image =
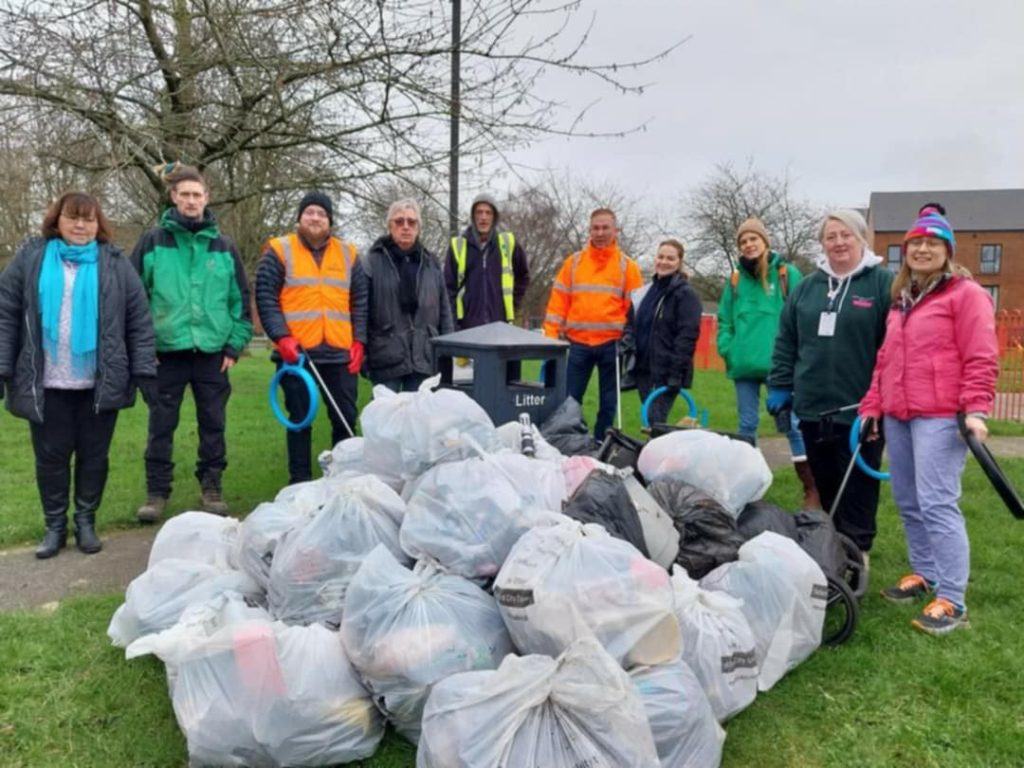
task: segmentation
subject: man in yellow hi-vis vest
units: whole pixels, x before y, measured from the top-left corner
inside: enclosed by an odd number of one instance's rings
[[[445,258],[445,280],[457,328],[466,329],[493,322],[512,322],[529,284],[530,277],[526,255],[512,232],[498,231],[499,212],[495,201],[489,195],[481,194],[474,199],[470,211],[470,225],[458,236],[452,238]]]
[[[295,232],[269,240],[257,268],[255,293],[258,312],[265,332],[277,348],[272,358],[277,364],[298,362],[300,350],[314,363],[330,395],[339,406],[348,425],[355,426],[358,377],[363,361],[367,322],[366,300],[354,296],[351,290],[351,278],[357,255],[355,246],[331,234],[333,223],[333,206],[329,196],[320,192],[310,192],[299,203],[298,224]],[[311,428],[286,432],[290,484],[312,479]],[[301,380],[293,376],[283,376],[281,382],[289,417],[293,422],[302,420],[309,409],[309,394]],[[328,411],[332,427],[332,445],[351,436],[345,424],[330,407]]]

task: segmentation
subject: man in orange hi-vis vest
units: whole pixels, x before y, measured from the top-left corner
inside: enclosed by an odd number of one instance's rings
[[[618,229],[614,211],[601,207],[590,214],[589,243],[583,249],[566,258],[552,286],[543,326],[546,337],[567,339],[570,343],[567,377],[568,394],[581,403],[595,365],[599,376],[599,406],[594,429],[595,438],[601,440],[613,420],[619,395],[616,382],[618,346],[626,321],[630,292],[643,284],[638,264],[620,250],[617,240]]]
[[[350,289],[352,270],[357,257],[355,246],[332,235],[333,207],[331,199],[322,192],[310,192],[299,203],[297,231],[268,241],[256,273],[256,305],[264,330],[277,349],[271,357],[277,364],[298,362],[300,351],[314,363],[325,388],[340,408],[345,422],[330,407],[328,411],[332,427],[332,445],[351,436],[345,423],[354,427],[357,414],[356,405],[358,378],[363,361],[367,321],[366,301],[353,297]],[[311,427],[286,433],[290,484],[312,478]],[[309,391],[297,376],[283,376],[281,382],[290,421],[302,421],[309,409]]]

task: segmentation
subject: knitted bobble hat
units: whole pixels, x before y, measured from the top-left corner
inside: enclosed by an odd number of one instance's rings
[[[751,217],[744,221],[737,230],[736,237],[737,244],[744,233],[751,232],[762,238],[766,245],[770,248],[770,239],[767,230],[761,220],[756,217]]]
[[[928,207],[922,210],[921,214],[912,227],[906,234],[903,240],[904,250],[909,240],[921,237],[932,237],[941,239],[946,242],[951,260],[955,255],[955,239],[953,230],[949,222],[937,209]]]

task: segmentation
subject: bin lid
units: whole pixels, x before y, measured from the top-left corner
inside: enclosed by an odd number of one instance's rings
[[[473,348],[488,349],[503,348],[527,351],[547,351],[568,347],[568,342],[549,338],[538,332],[526,330],[504,322],[492,323],[432,338],[435,349]]]

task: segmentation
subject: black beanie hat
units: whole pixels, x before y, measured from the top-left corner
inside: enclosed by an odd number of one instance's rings
[[[314,191],[306,194],[301,200],[299,204],[297,218],[300,218],[304,210],[311,205],[315,205],[320,207],[326,212],[329,221],[333,226],[333,205],[331,200],[324,192]]]

